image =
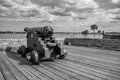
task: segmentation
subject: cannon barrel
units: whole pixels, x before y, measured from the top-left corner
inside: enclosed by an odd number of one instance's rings
[[[53,28],[50,26],[45,26],[43,27],[39,27],[29,28],[27,27],[23,30],[26,32],[36,32],[36,34],[38,37],[47,38],[52,37],[52,36],[54,32]]]

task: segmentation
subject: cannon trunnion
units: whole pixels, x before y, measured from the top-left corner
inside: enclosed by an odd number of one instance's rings
[[[27,34],[26,39],[27,37],[27,46],[26,48],[23,44],[18,50],[18,53],[20,53],[22,57],[26,57],[26,59],[34,64],[39,64],[42,60],[47,59],[51,59],[53,60],[57,58],[62,59],[64,59],[67,53],[61,46],[62,45],[59,45],[55,39],[55,38],[52,37],[54,32],[52,27],[48,26],[44,26],[46,27],[41,27],[29,28],[25,28],[24,30]]]

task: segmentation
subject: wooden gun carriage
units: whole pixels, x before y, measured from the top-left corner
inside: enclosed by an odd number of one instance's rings
[[[54,37],[52,37],[54,33],[53,28],[50,26],[44,26],[46,27],[41,27],[29,28],[25,28],[24,30],[27,34],[26,39],[27,37],[27,46],[26,48],[23,44],[20,48],[19,46],[18,53],[21,54],[22,57],[26,57],[26,59],[34,64],[39,64],[42,60],[47,59],[52,59],[52,60],[57,58],[60,59],[64,59],[67,53],[62,47],[61,49],[61,45],[56,41]]]

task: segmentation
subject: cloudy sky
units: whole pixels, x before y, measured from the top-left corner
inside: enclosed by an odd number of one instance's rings
[[[120,0],[0,0],[0,30],[5,31],[9,30],[12,31],[23,31],[24,27],[35,27],[47,25],[54,26],[52,27],[56,30],[54,31],[74,31],[78,32],[86,29],[90,30],[90,25],[95,24],[97,24],[100,30],[111,31],[115,31],[120,32]]]

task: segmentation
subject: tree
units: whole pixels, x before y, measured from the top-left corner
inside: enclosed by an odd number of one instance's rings
[[[99,36],[99,39],[102,33],[101,29],[100,31],[99,29],[98,32],[97,32]]]
[[[105,33],[103,30],[102,32],[103,36]]]
[[[98,30],[97,34],[98,32],[100,35],[101,31],[102,30]]]
[[[97,28],[99,27],[95,24],[94,24],[92,25],[91,26],[91,30],[93,30],[93,37],[95,40],[95,30],[99,29]]]
[[[84,34],[84,38],[87,38],[87,36],[89,32],[88,30],[84,30],[85,31],[82,31],[83,36]]]

